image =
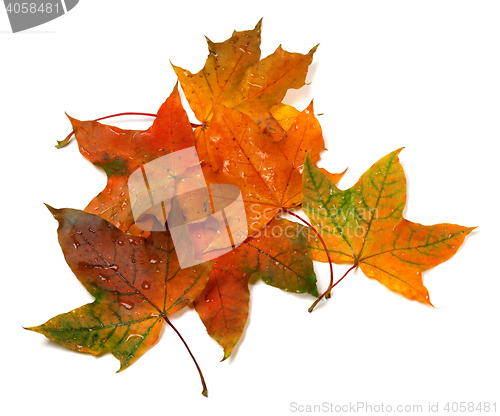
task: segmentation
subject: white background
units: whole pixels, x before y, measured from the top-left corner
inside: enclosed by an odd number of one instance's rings
[[[400,1],[302,2],[166,1],[83,0],[67,15],[26,32],[11,34],[6,13],[0,9],[0,123],[2,166],[2,283],[1,378],[3,382],[1,406],[11,414],[34,415],[143,414],[282,415],[307,404],[365,402],[374,405],[422,404],[425,411],[429,403],[496,401],[500,413],[499,314],[500,307],[498,181],[500,86],[500,3],[493,1]],[[310,85],[287,95],[286,101],[302,110],[313,99],[328,145],[321,165],[334,172],[350,167],[340,187],[351,187],[362,173],[385,154],[405,145],[401,160],[408,178],[408,202],[404,217],[425,224],[447,222],[480,227],[470,235],[455,257],[423,275],[436,309],[405,299],[356,271],[336,287],[333,298],[309,314],[310,297],[292,295],[259,283],[252,287],[250,319],[241,342],[231,358],[221,364],[222,350],[208,335],[192,307],[171,317],[198,359],[208,384],[209,399],[202,397],[198,375],[184,347],[171,330],[165,327],[159,343],[124,373],[116,374],[120,363],[108,353],[98,358],[68,350],[21,326],[34,326],[93,300],[67,267],[57,242],[56,223],[42,203],[82,209],[105,185],[105,175],[80,155],[75,142],[60,151],[53,146],[71,131],[64,112],[83,120],[125,111],[156,112],[177,82],[170,62],[196,72],[203,66],[207,53],[204,34],[217,43],[230,37],[232,30],[251,29],[263,16],[263,57],[273,52],[280,43],[289,51],[304,53],[320,42],[308,78]],[[148,128],[152,119],[128,118],[109,122],[124,128]],[[315,264],[321,291],[329,281],[328,266]],[[339,278],[347,267],[335,266],[335,276]]]

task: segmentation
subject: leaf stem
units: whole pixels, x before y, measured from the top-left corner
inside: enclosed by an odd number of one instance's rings
[[[307,225],[311,230],[313,230],[322,244],[326,253],[328,259],[330,270],[330,282],[329,289],[322,294],[316,301],[310,309],[309,307],[309,312],[313,312],[312,311],[321,298],[326,297],[328,300],[331,296],[330,290],[334,286],[333,281],[333,263],[331,259],[329,251],[325,242],[318,231],[307,221],[293,212],[285,208],[281,210],[297,218]]]
[[[166,322],[174,331],[183,343],[191,357],[197,369],[200,376],[202,385],[203,387],[202,394],[206,397],[208,397],[208,392],[204,377],[200,368],[195,358],[186,342],[183,338],[181,334],[179,332],[171,322],[166,314],[162,314],[163,318]]]
[[[309,312],[312,312],[315,307],[319,302],[325,294],[330,293],[332,289],[346,277],[349,272],[358,266],[358,265],[357,261],[352,267],[348,269],[344,275],[336,282],[334,284],[330,284],[330,285],[324,293],[319,297],[316,300],[311,306],[309,309]]]
[[[130,112],[123,112],[95,119],[94,121],[98,121],[119,116],[132,115],[142,116],[157,117],[157,114],[150,113]],[[61,141],[57,141],[58,144],[54,147],[58,148],[62,148],[64,147],[69,143],[74,132],[72,131],[65,139]],[[192,128],[200,127],[201,125],[199,124],[191,123]]]

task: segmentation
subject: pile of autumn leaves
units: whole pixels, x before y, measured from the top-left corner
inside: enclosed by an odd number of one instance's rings
[[[430,304],[428,293],[422,283],[421,272],[450,258],[472,229],[450,224],[423,226],[402,218],[406,197],[405,175],[398,159],[398,150],[384,157],[369,169],[352,188],[342,191],[335,186],[341,176],[316,167],[325,146],[320,126],[311,105],[301,112],[282,102],[287,90],[303,86],[315,49],[306,54],[290,53],[280,48],[265,59],[260,59],[260,22],[253,30],[235,33],[224,43],[208,42],[209,54],[204,68],[196,74],[174,66],[181,87],[199,123],[194,130],[182,106],[177,86],[159,110],[152,126],[146,131],[124,130],[92,121],[83,122],[70,117],[80,153],[107,173],[107,187],[91,201],[84,211],[48,207],[59,223],[58,238],[68,264],[80,281],[95,298],[94,302],[53,318],[38,327],[29,328],[73,350],[94,354],[109,351],[122,362],[120,370],[127,368],[157,341],[162,325],[169,315],[192,303],[209,333],[224,349],[224,359],[228,357],[242,334],[249,312],[249,282],[253,275],[260,277],[269,285],[291,292],[318,295],[312,260],[352,263],[369,276],[409,298]],[[236,185],[240,188],[246,211],[249,237],[244,243],[218,258],[187,268],[180,268],[169,232],[144,232],[134,223],[127,184],[130,175],[147,163],[160,157],[196,145],[206,183]],[[320,235],[280,216],[281,211],[301,206]],[[212,236],[201,221],[192,238],[198,242],[198,254],[210,247]],[[189,178],[181,177],[173,179],[174,193],[180,195]],[[185,204],[183,214],[187,222],[198,213],[191,212],[196,205]]]

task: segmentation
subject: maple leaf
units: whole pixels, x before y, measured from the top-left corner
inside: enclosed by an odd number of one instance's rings
[[[284,130],[271,114],[271,108],[282,101],[288,89],[292,88],[297,89],[304,85],[308,67],[311,63],[316,47],[312,48],[308,54],[290,53],[279,47],[272,55],[260,60],[261,21],[251,31],[234,32],[231,38],[221,43],[214,43],[207,38],[209,54],[204,68],[195,74],[177,66],[173,66],[188,101],[197,118],[203,125],[195,130],[198,153],[202,159],[208,159],[212,170],[219,170],[219,161],[214,156],[207,134],[207,130],[214,113],[214,105],[218,104],[238,110],[249,116],[252,121],[263,129],[272,140],[281,140]]]
[[[248,284],[251,276],[259,276],[266,284],[294,293],[308,293],[314,296],[318,296],[313,264],[308,252],[305,227],[282,218],[275,218],[258,236],[248,239],[241,245],[218,259],[211,272],[209,281],[198,298],[194,301],[194,305],[209,334],[224,348],[224,359],[228,358],[243,332],[248,317],[250,294]],[[210,242],[203,239],[207,246]]]
[[[303,209],[314,225],[318,225],[320,234],[327,244],[332,260],[336,263],[353,263],[359,266],[366,276],[376,279],[389,288],[396,291],[409,298],[431,305],[428,292],[422,281],[422,272],[447,260],[458,250],[465,238],[474,228],[450,224],[440,224],[427,226],[411,222],[402,217],[406,201],[406,181],[404,172],[398,158],[401,148],[381,159],[365,172],[354,186],[346,190],[341,190],[307,158],[304,165]],[[310,250],[313,260],[326,261],[326,254],[318,238],[310,234]]]
[[[289,130],[295,120],[300,113],[295,107],[285,104],[281,103],[274,106],[270,109],[271,114],[280,125],[283,129],[285,131]]]
[[[246,115],[239,111],[218,105],[214,105],[214,114],[208,134],[210,143],[214,151],[214,155],[221,163],[221,169],[215,172],[205,166],[203,170],[207,183],[230,184],[240,188],[246,212],[248,232],[248,236],[254,235],[266,225],[283,208],[301,205],[302,173],[305,156],[309,150],[311,162],[316,164],[325,148],[321,128],[313,112],[312,103],[298,115],[280,142],[271,142],[256,124]],[[208,249],[214,250],[222,247],[219,239],[215,238]],[[338,181],[342,175],[331,175],[331,178]]]
[[[96,355],[109,350],[121,363],[119,371],[124,370],[144,354],[157,340],[164,320],[168,321],[167,315],[177,312],[198,297],[208,280],[213,261],[187,268],[181,267],[168,232],[152,232],[147,238],[132,236],[123,232],[110,223],[95,215],[72,209],[56,209],[48,207],[59,223],[58,236],[66,261],[76,276],[96,301],[52,318],[44,324],[26,329],[44,334],[48,338],[76,351]]]
[[[127,183],[131,174],[145,164],[165,155],[190,147],[194,146],[192,128],[181,102],[177,86],[158,111],[157,117],[151,127],[145,131],[137,130],[126,130],[92,121],[83,122],[70,117],[80,152],[95,165],[101,167],[106,173],[108,179],[105,189],[88,204],[85,211],[102,217],[124,231],[130,230],[131,233],[140,233],[137,228],[130,229],[134,224],[134,218],[132,213],[129,190]],[[171,186],[174,187],[177,182],[173,177]]]

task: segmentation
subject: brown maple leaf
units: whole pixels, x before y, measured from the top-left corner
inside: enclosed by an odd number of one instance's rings
[[[198,297],[208,281],[213,262],[208,262],[188,268],[181,268],[187,258],[178,258],[169,232],[152,232],[147,238],[132,236],[123,232],[110,223],[95,215],[72,209],[56,209],[48,207],[59,223],[58,236],[66,261],[76,276],[95,299],[92,303],[54,317],[44,324],[26,329],[44,334],[48,338],[78,352],[85,352],[96,355],[108,350],[121,362],[120,371],[124,370],[144,354],[157,340],[164,320],[170,324],[167,316],[178,311]]]

